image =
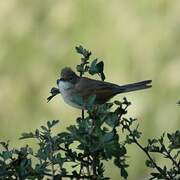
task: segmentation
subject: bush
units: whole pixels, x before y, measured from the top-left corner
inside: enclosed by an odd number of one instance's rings
[[[2,142],[0,143],[3,148],[0,152],[0,179],[41,179],[45,178],[49,179],[62,179],[66,178],[75,179],[86,179],[101,180],[110,179],[110,177],[105,177],[104,173],[106,169],[104,162],[106,161],[113,160],[115,166],[117,166],[120,170],[120,175],[125,179],[127,179],[128,175],[127,169],[129,165],[126,163],[127,155],[127,149],[129,144],[134,144],[138,146],[147,157],[146,166],[153,169],[150,179],[159,179],[178,180],[180,177],[180,161],[179,157],[180,151],[180,130],[175,131],[177,132],[164,134],[160,138],[148,139],[146,147],[138,143],[142,133],[140,132],[136,123],[136,119],[132,118],[126,118],[127,110],[131,103],[125,98],[121,101],[115,101],[112,103],[108,103],[101,105],[95,105],[94,102],[95,98],[91,97],[88,101],[88,109],[86,114],[82,110],[82,116],[77,118],[75,125],[70,125],[65,132],[61,132],[54,135],[52,129],[59,123],[59,120],[48,121],[46,125],[29,133],[22,133],[20,140],[32,138],[38,143],[38,148],[35,152],[29,145],[15,149],[10,147],[8,142]],[[89,61],[91,52],[80,46],[75,49],[82,55],[81,62],[76,68],[82,77],[86,72],[92,75],[98,74],[103,81],[105,80],[104,67],[104,62],[97,59],[94,59],[90,65]],[[162,156],[171,162],[171,166],[163,165],[159,165],[152,156],[154,153]],[[60,93],[57,87],[53,87],[51,90],[51,96],[47,98],[49,102],[54,96]],[[126,134],[125,139],[120,138],[119,132]],[[170,143],[166,146],[164,142],[166,137],[167,137]],[[71,169],[67,169],[67,164],[71,165]],[[82,103],[82,99],[78,98],[79,103]]]

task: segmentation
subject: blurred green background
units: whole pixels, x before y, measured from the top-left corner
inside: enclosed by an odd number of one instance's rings
[[[57,131],[64,130],[66,126],[75,123],[75,119],[80,113],[80,111],[66,105],[60,96],[56,98],[47,104],[45,99],[49,94],[50,89],[55,83],[61,69],[65,66],[70,66],[74,69],[76,64],[80,62],[80,56],[75,52],[74,47],[80,44],[93,52],[93,57],[97,57],[104,61],[105,67],[106,80],[122,84],[147,79],[153,79],[153,88],[148,90],[126,94],[126,96],[133,104],[129,110],[129,116],[139,118],[140,130],[144,133],[141,142],[145,144],[147,138],[158,137],[165,131],[171,132],[180,128],[180,110],[176,103],[180,98],[179,90],[180,84],[180,0],[175,0],[171,1],[167,0],[117,0],[113,1],[93,0],[89,1],[77,0],[1,0],[0,3],[0,140],[10,140],[13,146],[19,146],[28,142],[19,141],[18,138],[22,132],[31,131],[43,124],[48,120],[57,119],[62,120]],[[130,163],[129,174],[129,179],[134,180],[147,179],[148,171],[144,164],[145,156],[135,145],[131,145],[128,152],[129,156],[128,162]],[[114,180],[120,179],[119,170],[109,165],[107,169],[107,174]],[[115,99],[122,99],[123,95],[118,95]]]

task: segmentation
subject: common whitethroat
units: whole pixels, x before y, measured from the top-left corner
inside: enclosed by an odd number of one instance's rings
[[[108,82],[101,81],[92,79],[85,77],[81,77],[76,74],[71,68],[67,67],[61,71],[61,75],[60,79],[57,80],[57,83],[58,89],[55,88],[55,92],[49,100],[54,96],[59,93],[61,93],[62,96],[65,102],[71,106],[81,109],[87,109],[86,104],[86,103],[91,96],[95,96],[95,104],[102,104],[106,102],[112,98],[114,96],[118,94],[123,93],[140,90],[149,88],[153,85],[151,85],[152,80],[146,80],[134,83],[123,85],[119,85]],[[78,104],[76,100],[75,102],[75,97],[78,97],[76,96],[80,96],[84,102],[83,105]],[[59,88],[59,92],[58,91]]]

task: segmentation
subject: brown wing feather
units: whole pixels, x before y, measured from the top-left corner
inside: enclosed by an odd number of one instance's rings
[[[96,95],[96,103],[100,104],[104,103],[110,99],[115,95],[115,89],[120,86],[111,83],[99,81],[98,80],[94,80],[87,78],[81,78],[81,80],[76,85],[75,89],[76,93],[80,94],[83,98],[85,100],[86,100],[92,95]]]

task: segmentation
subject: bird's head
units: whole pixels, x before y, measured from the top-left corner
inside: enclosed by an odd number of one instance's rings
[[[57,84],[59,84],[60,81],[67,82],[72,83],[70,84],[75,84],[77,81],[79,77],[80,76],[77,76],[75,72],[70,68],[69,67],[65,67],[63,70],[62,68],[61,75],[60,79],[57,80]]]

